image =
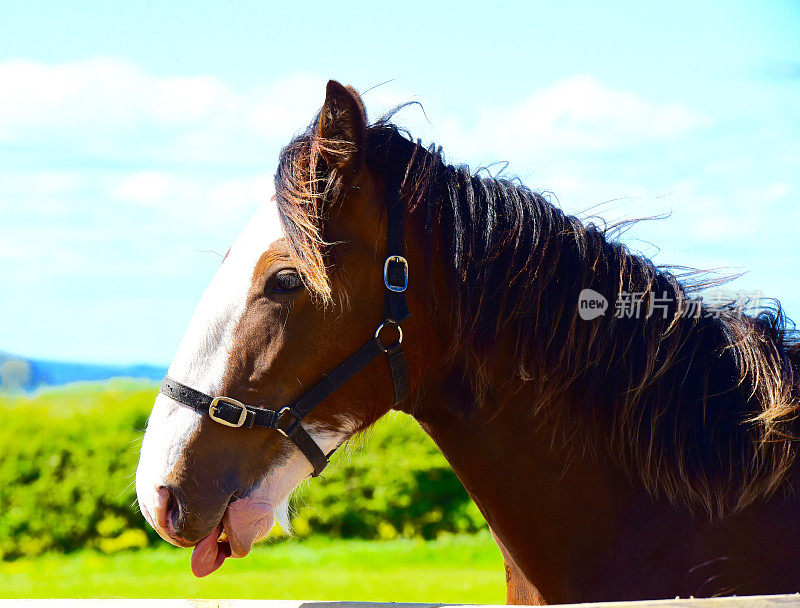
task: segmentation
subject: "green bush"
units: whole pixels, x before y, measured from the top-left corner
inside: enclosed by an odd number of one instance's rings
[[[0,397],[0,407],[4,420],[0,428],[0,558],[9,559],[51,551],[67,552],[88,546],[108,553],[160,542],[135,505],[134,476],[142,434],[157,390],[151,385],[126,381],[114,381],[102,384],[78,385],[34,394]],[[416,537],[430,538],[453,532],[473,532],[485,526],[484,520],[435,446],[410,417],[391,413],[366,434],[338,452],[321,480],[312,480],[295,496],[293,524],[296,534],[305,536],[318,531],[331,536],[371,538]]]
[[[68,551],[87,546],[107,551],[146,545],[157,537],[145,525],[134,505],[135,495],[133,484],[140,439],[155,392],[152,386],[122,382],[113,382],[99,386],[77,386],[43,392],[36,395],[0,398],[0,408],[4,421],[0,428],[2,455],[0,462],[0,556],[6,559],[41,553],[48,550]]]
[[[433,442],[409,416],[392,412],[361,437],[357,437],[335,455],[321,482],[311,480],[295,495],[293,525],[295,533],[303,535],[313,532],[323,532],[332,536],[372,538],[421,537],[428,539],[447,533],[476,531],[486,525],[480,513]]]

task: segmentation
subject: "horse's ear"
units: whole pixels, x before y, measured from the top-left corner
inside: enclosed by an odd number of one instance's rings
[[[366,112],[360,96],[351,86],[346,87],[331,79],[327,84],[325,101],[321,110],[318,122],[317,134],[320,145],[320,152],[330,168],[340,171],[350,181],[359,175],[363,167],[366,142]]]

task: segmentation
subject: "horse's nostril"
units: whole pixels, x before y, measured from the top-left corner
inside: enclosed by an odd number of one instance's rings
[[[176,497],[174,492],[169,488],[167,488],[168,496],[166,507],[165,520],[167,531],[174,537],[179,537],[183,523],[182,512],[180,501]]]
[[[166,539],[168,537],[177,540],[180,538],[180,526],[183,524],[179,518],[182,512],[180,505],[180,501],[176,496],[172,489],[167,486],[161,485],[156,488],[155,497],[152,510],[152,518],[151,523],[156,530]]]

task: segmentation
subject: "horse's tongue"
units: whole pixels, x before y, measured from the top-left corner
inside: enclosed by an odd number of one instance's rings
[[[194,547],[191,559],[191,570],[196,577],[203,577],[209,575],[220,567],[229,555],[229,551],[226,552],[227,546],[222,546],[217,541],[222,530],[222,523],[214,531],[204,538]]]

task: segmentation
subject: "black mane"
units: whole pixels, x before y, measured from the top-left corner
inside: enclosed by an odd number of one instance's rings
[[[697,290],[710,284],[691,273],[679,277],[607,237],[607,230],[565,214],[542,195],[513,180],[471,173],[467,166],[447,164],[440,148],[425,148],[385,119],[368,127],[366,164],[400,190],[412,218],[418,218],[427,236],[428,258],[435,254],[447,264],[455,319],[454,351],[467,355],[477,394],[488,400],[498,379],[492,356],[498,339],[511,340],[517,364],[501,382],[518,381],[536,390],[535,412],[555,421],[566,437],[585,437],[581,447],[611,455],[655,493],[663,492],[672,500],[716,514],[743,506],[776,490],[796,458],[797,414],[800,405],[800,348],[792,325],[777,304],[754,317],[741,314],[730,305],[712,313],[696,296]],[[308,161],[317,130],[314,123],[283,151],[275,181],[279,211],[299,263],[327,255],[321,238],[324,201],[344,196],[336,174]],[[645,318],[617,318],[613,311],[589,322],[578,316],[579,293],[588,288],[614,302],[621,292],[662,299],[664,310]],[[301,178],[314,185],[312,195],[302,193]],[[317,239],[309,238],[308,224],[315,226]],[[701,311],[696,317],[685,314],[692,306]]]

